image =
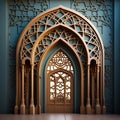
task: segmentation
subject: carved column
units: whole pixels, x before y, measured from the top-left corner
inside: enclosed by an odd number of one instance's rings
[[[30,68],[31,70],[30,66],[26,66],[25,69],[25,100],[26,110],[26,114],[30,113],[29,112],[29,107],[30,101],[29,103],[30,95]]]
[[[99,79],[100,83],[100,105],[102,108],[103,102],[103,82],[102,73],[102,69],[100,65],[100,81]],[[102,112],[102,109],[101,110]]]
[[[41,113],[41,106],[40,99],[41,101],[40,94],[41,96],[40,89],[41,77],[41,75],[39,79],[38,77],[39,81],[38,79],[38,113]]]
[[[90,64],[88,64],[87,73],[87,99],[86,112],[88,114],[92,113],[91,112],[90,98]]]
[[[35,66],[31,65],[31,94],[30,107],[30,114],[35,114],[35,110],[34,101],[34,67]]]
[[[92,95],[92,104],[91,102],[92,106],[91,104],[92,109],[92,113],[95,113],[95,70],[91,70],[91,76],[92,88],[91,87],[92,91],[91,89]]]
[[[39,78],[39,73],[38,71],[37,78],[37,100],[36,113],[39,114],[41,113],[41,109],[40,96],[40,88],[41,76]]]
[[[86,113],[85,112],[84,99],[84,76],[82,74],[81,79],[81,99],[80,112],[82,114]]]
[[[19,100],[18,96],[19,98],[18,93],[18,63],[16,63],[16,104],[14,109],[14,113],[17,114],[18,114],[18,98]]]
[[[25,105],[24,92],[24,64],[22,64],[22,94],[21,101],[20,112],[21,114],[25,114]]]
[[[96,104],[96,114],[100,114],[101,112],[100,104],[99,93],[100,92],[99,89],[99,82],[100,84],[99,79],[100,75],[99,77],[100,73],[99,75],[99,64],[97,64],[97,90],[95,91],[97,91]]]
[[[103,82],[102,86],[102,90],[103,94],[102,93],[103,97],[102,102],[103,102],[102,109],[102,113],[105,114],[106,112],[105,99],[104,86],[105,88],[104,77],[104,62],[103,60],[103,64],[101,72],[102,72],[102,82],[103,80],[102,84]]]

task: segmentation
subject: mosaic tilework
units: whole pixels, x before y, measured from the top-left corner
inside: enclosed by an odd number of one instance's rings
[[[20,33],[20,29],[21,29],[27,25],[30,20],[31,20],[39,14],[48,9],[49,5],[49,1],[47,0],[9,0],[9,25],[12,26],[16,26],[17,28],[17,32]]]
[[[85,16],[91,21],[92,21],[95,26],[100,29],[101,33],[103,33],[104,26],[105,27],[109,27],[110,29],[112,28],[111,23],[112,19],[111,15],[112,17],[112,0],[72,0],[72,8],[81,13]]]

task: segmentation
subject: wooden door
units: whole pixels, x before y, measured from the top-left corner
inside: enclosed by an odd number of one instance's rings
[[[73,91],[73,84],[74,78],[73,71],[73,67],[71,63],[71,62],[67,56],[63,51],[58,51],[51,59],[48,64],[47,71],[47,95],[46,112],[49,113],[73,113],[73,108],[74,110],[73,103],[73,98],[74,100]]]

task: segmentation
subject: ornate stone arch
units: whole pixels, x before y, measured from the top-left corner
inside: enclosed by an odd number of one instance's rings
[[[52,33],[59,28],[65,29],[71,32],[75,40],[72,41],[69,35],[64,42],[69,43],[72,48],[78,52],[75,53],[77,53],[82,61],[83,58],[84,67],[84,65],[87,65],[86,69],[87,70],[83,73],[87,75],[87,95],[85,106],[86,104],[86,113],[105,113],[104,90],[104,49],[102,40],[98,32],[94,26],[93,26],[89,20],[79,13],[73,10],[66,8],[62,6],[60,6],[47,11],[46,11],[39,15],[30,22],[21,35],[18,42],[16,52],[16,97],[15,114],[16,112],[17,114],[20,109],[20,113],[26,113],[25,108],[24,87],[24,69],[25,65],[22,61],[29,57],[30,61],[30,65],[29,66],[31,70],[31,85],[29,89],[32,89],[29,91],[31,91],[29,96],[31,97],[29,102],[30,102],[30,113],[34,114],[35,112],[34,97],[34,71],[36,68],[35,66],[39,63],[35,61],[37,60],[39,61],[42,56],[41,56],[45,49],[42,48],[48,48],[48,45],[52,44],[57,38],[52,37]],[[90,95],[91,90],[90,81],[91,77],[90,70],[94,72],[94,70],[90,69],[90,65],[93,58],[96,62],[96,77],[93,81],[97,80],[96,86],[97,96],[93,99],[96,99],[95,106],[91,104],[93,100]],[[82,52],[86,54],[87,58],[84,64],[84,57],[82,58]],[[84,107],[82,105],[81,108],[81,113],[85,113]],[[83,46],[84,50],[82,51],[81,49],[81,45],[79,48],[79,41],[82,46]],[[55,31],[58,35],[61,35],[61,31]],[[73,44],[69,42],[71,41],[77,43],[73,45],[71,45]],[[65,30],[64,35],[62,34],[64,37],[67,32]],[[44,37],[48,37],[51,41],[50,41],[46,38]],[[21,84],[22,88],[19,87],[19,84]]]

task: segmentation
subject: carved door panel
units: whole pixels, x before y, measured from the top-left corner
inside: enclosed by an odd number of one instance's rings
[[[65,54],[61,51],[60,51],[50,60],[49,64],[50,63],[52,59],[55,64],[56,60],[57,62],[54,66],[56,69],[49,70],[48,74],[47,75],[47,101],[46,112],[51,113],[72,113],[73,111],[73,80],[74,79],[73,74],[73,67],[70,65],[72,65]],[[53,67],[52,65],[50,66],[48,64],[48,69],[50,69],[50,67]],[[66,65],[62,62],[65,62],[66,60]],[[55,67],[56,65],[57,64],[57,67]],[[56,56],[57,54],[58,56]],[[59,56],[59,58],[57,57]],[[69,62],[69,66],[68,64]],[[59,63],[59,67],[58,65]]]

